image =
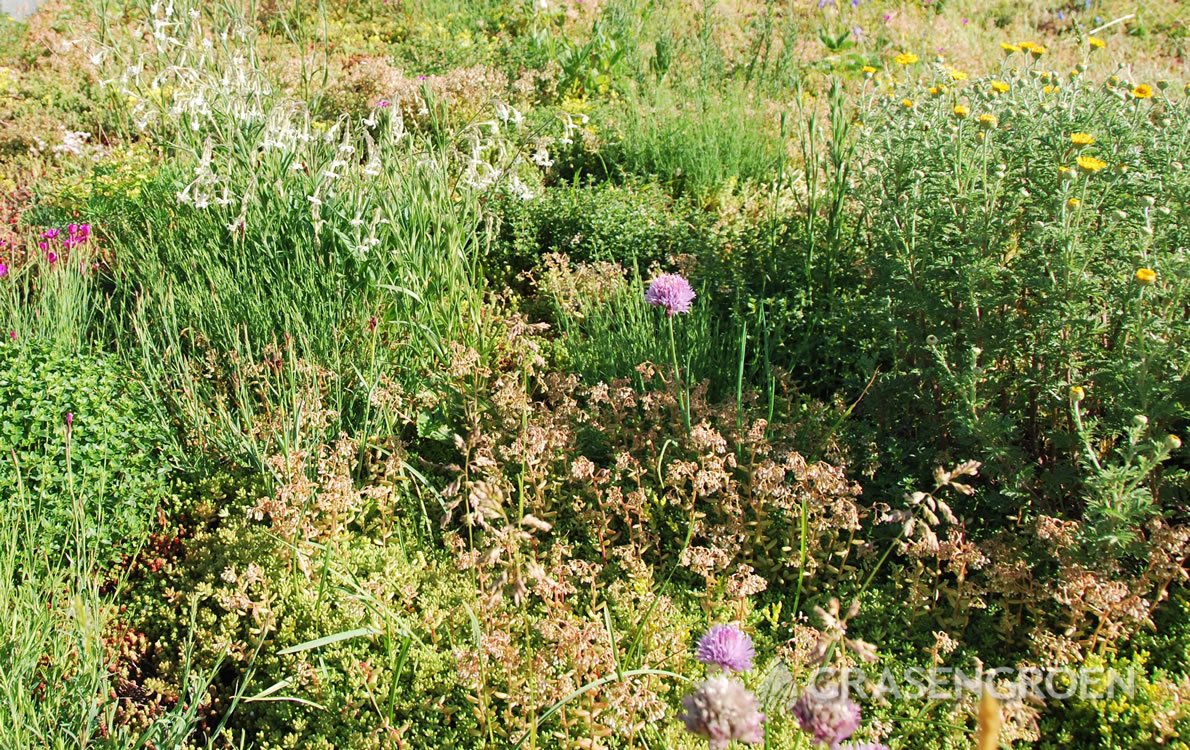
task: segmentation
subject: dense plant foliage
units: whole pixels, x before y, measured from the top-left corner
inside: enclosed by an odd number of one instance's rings
[[[24,22],[0,20],[0,747],[64,748],[630,748],[825,747],[861,750],[1029,747],[1184,748],[1190,728],[1190,478],[1186,459],[1190,204],[1190,88],[1180,79],[1185,23],[1119,3],[813,3],[574,0],[219,4],[61,0]],[[941,694],[912,691],[940,675],[955,677]]]

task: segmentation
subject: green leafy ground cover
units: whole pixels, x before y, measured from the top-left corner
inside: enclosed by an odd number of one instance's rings
[[[853,748],[1186,748],[1190,730],[1190,482],[1185,448],[1190,287],[1190,82],[1185,81],[1186,19],[1163,3],[815,2],[659,0],[175,3],[51,2],[26,22],[0,21],[0,748],[650,748],[831,746],[849,722],[794,701],[846,669],[859,676]],[[724,623],[747,635],[756,653],[737,677],[736,720],[714,713],[715,668],[699,638]],[[915,697],[892,689],[929,670],[979,670],[1010,670],[952,695]],[[1056,699],[1081,674],[1126,673],[1134,689],[1105,698],[1085,688]],[[645,292],[662,274],[680,274],[695,296],[669,313]],[[1023,673],[1049,678],[1045,701],[1007,689]]]

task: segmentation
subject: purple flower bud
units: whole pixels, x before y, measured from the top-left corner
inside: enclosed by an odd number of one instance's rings
[[[646,302],[651,305],[663,307],[670,317],[678,313],[688,313],[696,295],[689,283],[685,278],[677,274],[662,274],[652,281],[646,294]]]
[[[704,664],[733,672],[742,672],[751,669],[755,651],[750,637],[735,625],[714,625],[700,640],[697,647],[696,658]]]
[[[749,744],[763,743],[763,724],[766,717],[760,712],[757,698],[740,682],[722,674],[710,678],[700,684],[694,692],[684,697],[682,701],[684,712],[680,717],[689,733],[708,739],[710,750],[725,750],[732,740],[737,740]]]
[[[1,262],[0,263],[0,278],[1,278],[7,275],[9,270],[7,265]]]
[[[827,698],[818,696],[807,690],[790,708],[802,729],[811,735],[815,741],[834,748],[853,734],[860,725],[860,709],[857,704],[843,696]]]

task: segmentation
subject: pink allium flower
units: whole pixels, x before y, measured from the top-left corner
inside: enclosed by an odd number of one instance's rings
[[[60,230],[55,228],[54,229],[50,229],[44,232],[41,236],[45,239],[53,239],[57,238],[60,234]]]
[[[7,265],[1,262],[0,263],[0,278],[1,278],[7,275],[9,270]]]
[[[10,332],[9,337],[11,341],[16,341],[18,337],[17,331],[13,330],[10,330]]]
[[[696,658],[702,663],[728,671],[741,672],[751,669],[755,651],[750,637],[734,624],[712,626],[697,644]]]
[[[49,251],[46,256],[47,261],[52,265],[57,263],[59,257],[57,253],[53,251]]]
[[[860,707],[845,697],[824,698],[807,691],[790,708],[801,728],[812,736],[814,740],[832,748],[837,748],[839,744],[850,737],[860,725]]]
[[[391,101],[385,99],[381,99],[376,102],[375,107],[381,109],[387,108],[391,107]]]
[[[710,750],[725,750],[733,739],[752,745],[763,742],[763,724],[766,718],[759,710],[757,698],[740,681],[718,674],[700,684],[694,692],[684,697],[682,701],[684,712],[680,717],[689,733],[708,739]]]
[[[662,274],[652,281],[646,294],[646,302],[651,305],[663,307],[670,317],[678,313],[688,313],[696,295],[689,283],[685,278],[677,274]]]

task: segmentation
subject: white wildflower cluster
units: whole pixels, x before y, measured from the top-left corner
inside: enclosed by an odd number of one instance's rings
[[[67,155],[78,157],[83,155],[88,140],[91,134],[83,131],[72,131],[64,128],[61,143],[52,148],[53,153],[60,156]]]
[[[563,126],[563,134],[558,143],[564,145],[570,145],[574,143],[576,137],[580,137],[585,127],[589,122],[589,117],[582,113],[574,114],[563,111],[561,115]]]
[[[237,200],[232,194],[227,179],[216,174],[212,167],[213,143],[208,139],[204,144],[202,154],[195,168],[194,177],[176,196],[179,203],[192,206],[197,209],[205,209],[213,205],[228,207]]]
[[[538,191],[526,181],[526,176],[553,167],[555,162],[550,153],[548,139],[537,139],[532,145],[532,150],[526,157],[522,139],[517,135],[524,123],[523,114],[512,106],[496,100],[494,107],[496,118],[490,121],[478,123],[466,132],[467,144],[462,173],[462,184],[476,191],[483,192],[497,188],[505,189],[509,194],[522,200],[530,200],[536,197]]]
[[[114,88],[128,102],[133,123],[140,130],[180,123],[189,131],[198,133],[228,117],[242,123],[260,123],[270,108],[273,91],[251,52],[255,34],[243,19],[228,18],[220,29],[214,21],[207,26],[198,0],[183,0],[180,4],[153,2],[145,22],[119,44],[95,47],[89,61],[101,70],[100,85]]]

